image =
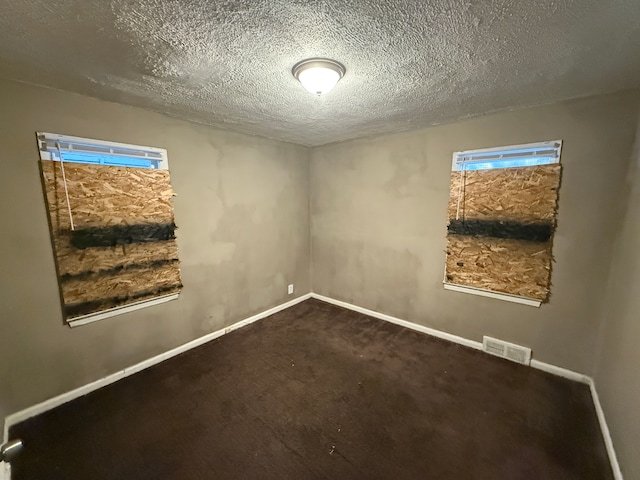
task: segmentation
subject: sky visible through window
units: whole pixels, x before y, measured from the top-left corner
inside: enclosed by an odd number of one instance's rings
[[[159,169],[159,160],[148,159],[125,156],[97,153],[62,151],[62,159],[66,162],[103,165],[108,166],[118,166],[138,168],[155,169]]]
[[[538,144],[532,144],[524,146],[499,148],[483,150],[458,152],[454,154],[454,160],[453,170],[462,171],[471,171],[495,169],[538,166],[558,163],[559,159],[559,151],[560,143],[545,142]]]
[[[556,163],[555,157],[547,156],[543,156],[539,157],[511,158],[484,161],[480,161],[462,162],[460,170],[472,171],[481,170],[504,168],[526,167],[551,164]]]

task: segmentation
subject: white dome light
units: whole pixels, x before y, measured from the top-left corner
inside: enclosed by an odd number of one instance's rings
[[[293,68],[292,72],[294,77],[298,79],[306,90],[313,94],[320,95],[326,94],[334,88],[345,72],[345,67],[341,64],[332,60],[321,58],[312,58],[297,63]]]

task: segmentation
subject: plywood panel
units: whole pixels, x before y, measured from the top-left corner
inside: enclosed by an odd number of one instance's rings
[[[56,235],[56,250],[60,265],[60,275],[75,275],[85,272],[92,272],[158,260],[178,258],[178,250],[176,241],[166,241],[151,243],[142,243],[116,246],[112,247],[99,247],[80,249],[73,247],[68,236],[64,235]]]
[[[173,191],[170,184],[169,172],[165,170],[145,169],[65,163],[65,174],[68,193],[75,227],[80,228],[126,224],[157,223],[166,223],[173,222],[173,214],[172,201]],[[49,210],[54,217],[56,227],[62,230],[69,229],[70,223],[60,161],[41,161]]]
[[[65,278],[62,284],[62,290],[66,303],[72,303],[95,302],[105,298],[122,297],[135,293],[155,288],[176,285],[180,285],[180,272],[177,264],[169,264],[156,267],[149,265],[143,265],[125,269],[106,272],[98,272],[90,276],[81,276]]]
[[[446,267],[446,282],[541,300],[545,300],[549,292],[549,282],[551,270],[551,244],[547,242],[540,244],[517,240],[450,235],[448,239]]]
[[[451,181],[448,214],[450,219],[458,218],[516,220],[553,220],[555,215],[560,174],[560,164],[542,166],[486,170],[451,172]]]
[[[168,171],[68,163],[64,163],[64,177],[60,162],[41,160],[44,190],[50,219],[52,239],[65,315],[68,319],[164,294],[176,292],[182,288],[180,274],[172,202],[173,193]]]
[[[446,269],[446,282],[547,301],[550,293],[553,235],[555,230],[558,193],[561,169],[559,164],[541,166],[460,172],[452,172],[448,212],[449,218]]]

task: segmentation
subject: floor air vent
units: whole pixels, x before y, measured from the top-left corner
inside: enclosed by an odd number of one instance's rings
[[[519,363],[526,365],[529,365],[531,360],[531,349],[525,347],[500,340],[485,336],[483,338],[483,350],[488,353],[497,356]]]

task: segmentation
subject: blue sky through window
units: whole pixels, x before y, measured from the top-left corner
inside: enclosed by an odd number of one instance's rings
[[[100,153],[65,151],[61,151],[62,157],[65,162],[102,165],[109,166],[118,166],[138,168],[155,169],[159,169],[159,160],[116,155],[107,155]]]
[[[540,156],[542,157],[507,158],[484,161],[473,161],[461,163],[460,170],[472,171],[481,170],[505,168],[526,167],[532,166],[552,164],[557,162],[555,157],[549,156]]]
[[[522,145],[516,145],[499,148],[493,148],[455,152],[452,167],[453,171],[472,171],[537,166],[559,163],[560,152],[562,141],[549,141]]]

